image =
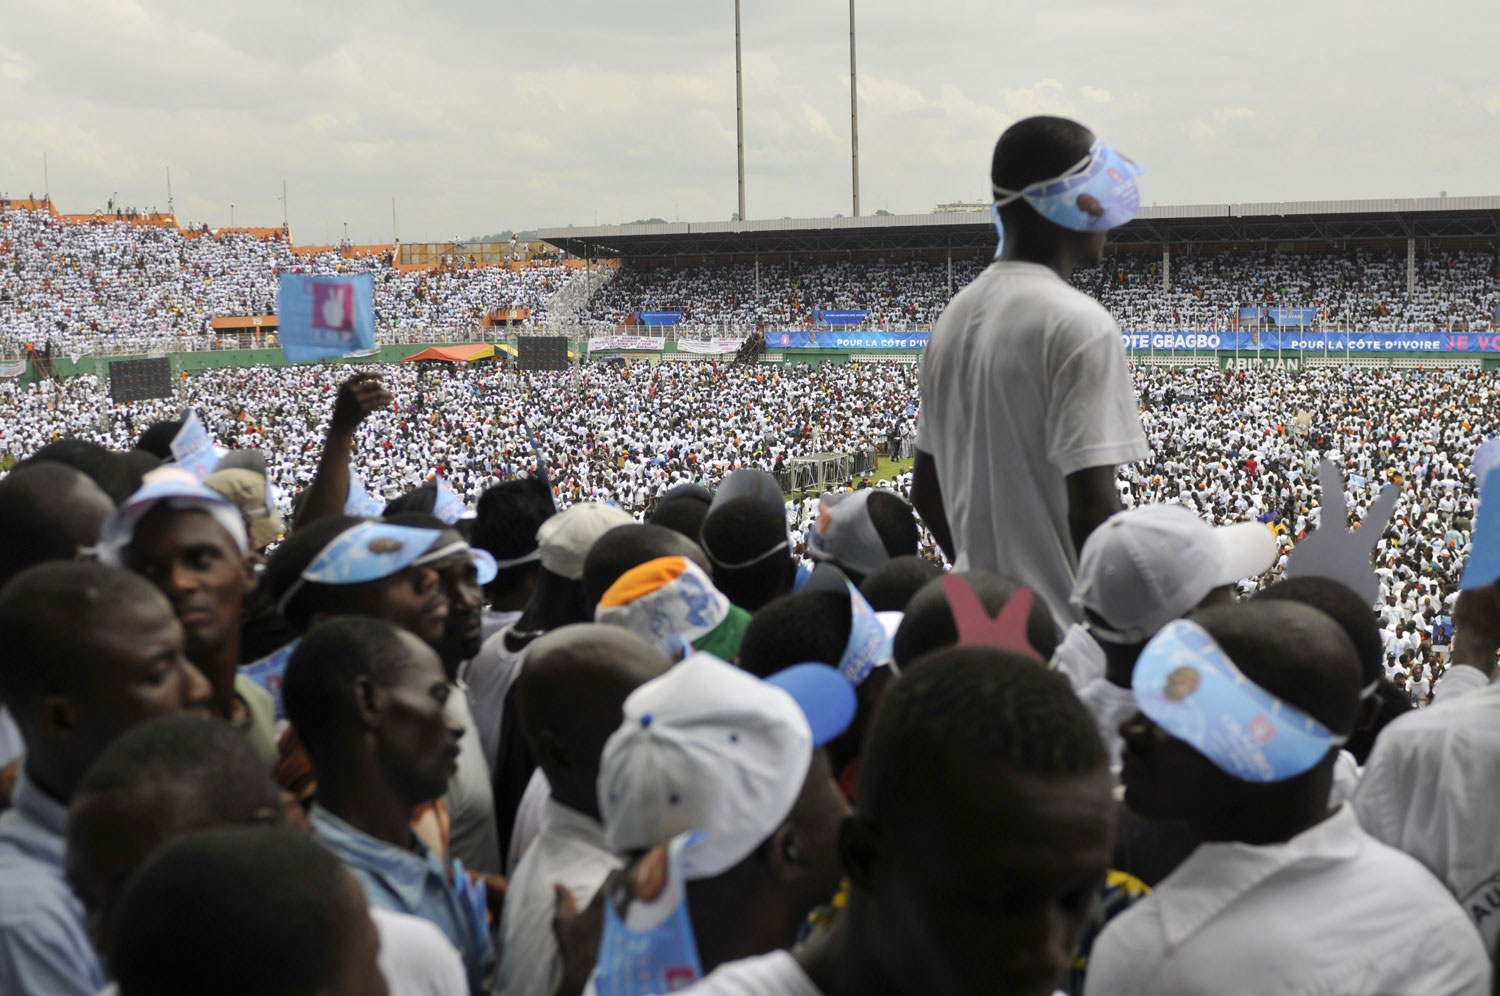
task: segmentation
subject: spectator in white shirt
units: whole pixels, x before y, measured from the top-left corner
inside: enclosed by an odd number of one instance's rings
[[[510,880],[501,921],[502,952],[497,988],[509,996],[552,996],[564,970],[552,930],[557,885],[564,885],[581,907],[591,902],[609,874],[624,863],[608,846],[600,820],[597,786],[600,754],[607,738],[620,726],[623,700],[636,688],[665,671],[669,662],[645,641],[623,628],[593,624],[568,626],[535,640],[516,684],[517,716],[530,748],[552,791],[542,810],[540,832],[525,851]]]
[[[1350,807],[1328,810],[1337,742],[1353,730],[1359,712],[1360,664],[1353,645],[1330,616],[1306,606],[1273,601],[1209,608],[1158,636],[1142,657],[1161,653],[1153,684],[1137,683],[1137,697],[1162,722],[1171,723],[1193,742],[1177,738],[1141,713],[1124,725],[1126,804],[1152,819],[1180,819],[1191,825],[1201,844],[1152,894],[1110,922],[1093,947],[1085,992],[1089,996],[1216,993],[1287,994],[1489,993],[1491,970],[1488,955],[1455,902],[1424,867],[1364,832]],[[1253,719],[1230,726],[1216,717],[1237,715],[1236,704],[1261,709]],[[1213,706],[1176,706],[1198,693],[1225,697]],[[1298,741],[1308,748],[1299,756],[1277,752]],[[1208,644],[1182,642],[1186,629],[1201,635]]]

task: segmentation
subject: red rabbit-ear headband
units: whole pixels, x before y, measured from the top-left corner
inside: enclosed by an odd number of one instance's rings
[[[1028,641],[1026,631],[1029,613],[1034,601],[1034,594],[1025,587],[1016,589],[996,616],[991,617],[972,588],[964,578],[950,572],[943,579],[944,591],[957,628],[959,646],[988,646],[1015,651],[1042,662],[1042,657]]]

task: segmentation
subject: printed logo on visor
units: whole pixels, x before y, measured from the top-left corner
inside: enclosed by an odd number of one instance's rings
[[[1018,191],[992,186],[995,199],[990,215],[1003,245],[1004,232],[998,208],[1023,197],[1038,214],[1063,228],[1081,232],[1102,231],[1118,227],[1133,219],[1139,210],[1140,197],[1135,178],[1145,172],[1142,166],[1117,152],[1102,141],[1096,140],[1087,156],[1059,177],[1034,183]]]
[[[438,530],[403,526],[379,522],[366,522],[352,527],[329,542],[301,574],[301,580],[325,584],[357,584],[390,576],[417,561],[442,535]]]
[[[1267,783],[1287,780],[1311,769],[1348,738],[1335,735],[1316,720],[1248,680],[1207,632],[1191,621],[1178,620],[1168,624],[1146,645],[1135,667],[1131,686],[1141,712],[1172,736],[1189,744],[1225,773],[1244,781]]]

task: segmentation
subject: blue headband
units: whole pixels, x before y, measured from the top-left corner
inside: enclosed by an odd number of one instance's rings
[[[1146,645],[1135,665],[1131,686],[1140,711],[1169,734],[1195,748],[1223,772],[1243,781],[1262,783],[1279,782],[1304,773],[1319,764],[1329,751],[1343,744],[1348,737],[1335,735],[1319,722],[1251,682],[1206,631],[1189,620],[1177,620],[1168,624]]]
[[[1102,231],[1118,227],[1133,219],[1139,210],[1139,191],[1134,179],[1145,171],[1142,166],[1118,153],[1100,140],[1095,140],[1088,155],[1059,177],[1036,182],[1020,190],[1008,190],[992,184],[995,200],[990,213],[1003,247],[1004,231],[998,208],[1022,198],[1042,217],[1063,228],[1080,232]]]

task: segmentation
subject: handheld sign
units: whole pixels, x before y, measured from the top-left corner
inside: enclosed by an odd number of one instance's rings
[[[1459,587],[1464,590],[1480,587],[1500,580],[1500,440],[1489,440],[1475,453],[1472,463],[1479,503],[1474,523],[1469,554]]]
[[[211,437],[194,409],[188,409],[184,417],[182,426],[170,444],[174,464],[191,473],[200,481],[207,477],[214,469],[220,458],[213,445]]]
[[[1394,512],[1401,491],[1396,485],[1388,485],[1370,506],[1358,530],[1349,530],[1343,478],[1332,462],[1326,459],[1320,462],[1318,476],[1322,497],[1320,524],[1316,530],[1294,548],[1288,559],[1285,571],[1286,578],[1305,576],[1325,577],[1342,583],[1358,594],[1367,605],[1374,606],[1380,599],[1379,578],[1373,568],[1372,555]]]
[[[277,303],[279,339],[286,359],[293,362],[345,355],[375,348],[373,300],[373,276],[368,273],[348,276],[325,277],[285,274],[281,275]]]

